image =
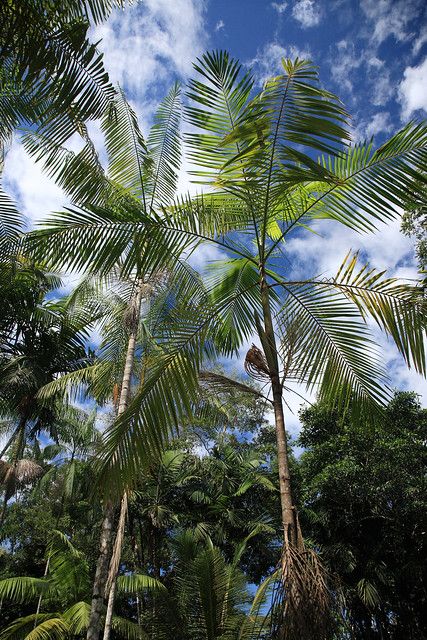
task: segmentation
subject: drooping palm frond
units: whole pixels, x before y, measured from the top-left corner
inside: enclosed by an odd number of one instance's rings
[[[282,286],[289,295],[279,313],[278,320],[287,323],[297,322],[302,334],[295,357],[296,376],[311,389],[318,388],[321,396],[326,400],[335,399],[347,406],[351,402],[356,406],[365,406],[365,410],[373,409],[376,402],[383,404],[388,397],[386,382],[387,376],[381,364],[380,354],[366,324],[362,322],[357,307],[349,302],[340,292],[329,292],[310,283],[293,284],[288,282]]]
[[[81,601],[75,603],[62,614],[62,617],[69,627],[69,630],[72,635],[79,635],[86,630],[89,623],[90,611],[90,606],[86,601]]]
[[[37,614],[32,614],[18,619],[11,624],[0,633],[0,640],[64,640],[67,636],[69,631],[69,627],[59,614],[51,613],[41,613]]]
[[[24,577],[19,577],[7,578],[0,581],[0,601],[9,601],[21,603],[25,602],[34,601],[50,587],[49,583],[44,578]]]
[[[166,593],[166,588],[162,582],[152,576],[136,573],[118,576],[117,581],[117,588],[118,592],[133,594],[139,592],[149,591],[150,592],[157,591]]]
[[[0,182],[0,259],[3,259],[3,255],[7,256],[12,250],[13,244],[14,246],[23,230],[23,219],[14,202],[3,190]]]
[[[24,3],[7,3],[4,8],[0,33],[0,62],[11,70],[11,89],[3,93],[1,104],[2,118],[1,137],[8,136],[13,128],[23,121],[38,126],[40,131],[49,133],[49,137],[62,144],[77,128],[77,121],[100,117],[114,93],[103,65],[102,54],[86,39],[89,26],[87,10],[90,5],[74,2],[63,3],[59,6],[42,0],[30,0]],[[95,13],[100,18],[108,13],[107,3],[99,3]],[[15,92],[20,96],[23,85],[27,99],[15,101]]]

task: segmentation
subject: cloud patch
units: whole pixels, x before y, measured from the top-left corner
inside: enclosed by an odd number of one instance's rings
[[[293,18],[304,28],[316,27],[321,21],[321,11],[315,0],[297,0],[293,6],[292,13]]]
[[[420,65],[413,67],[405,67],[403,80],[400,82],[399,90],[400,101],[402,106],[402,120],[406,120],[410,118],[415,111],[422,110],[427,112],[427,56]]]

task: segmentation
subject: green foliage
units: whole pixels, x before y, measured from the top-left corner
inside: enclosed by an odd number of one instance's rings
[[[303,428],[299,441],[308,450],[301,456],[302,506],[301,515],[305,532],[320,545],[323,559],[341,582],[349,626],[355,638],[380,638],[385,634],[394,640],[412,637],[420,640],[424,637],[426,592],[422,566],[426,549],[422,532],[425,526],[426,411],[421,409],[416,394],[398,393],[388,405],[382,423],[363,422],[356,425],[350,423],[347,416],[319,405],[302,411]]]

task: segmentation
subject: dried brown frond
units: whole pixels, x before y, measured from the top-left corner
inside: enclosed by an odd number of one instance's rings
[[[0,484],[4,486],[5,490],[5,497],[6,501],[15,493],[16,489],[32,482],[38,478],[43,474],[43,469],[36,463],[32,460],[26,459],[21,459],[12,464],[4,460],[0,460]]]
[[[270,373],[267,362],[263,353],[256,345],[252,344],[251,348],[247,352],[245,359],[244,367],[246,372],[252,377],[259,380],[263,380],[270,379]]]
[[[28,459],[21,459],[16,462],[15,468],[15,472],[17,483],[20,485],[24,485],[32,482],[40,477],[43,473],[43,468],[32,460]]]
[[[282,640],[330,640],[333,635],[333,629],[335,624],[334,607],[335,603],[328,585],[330,578],[317,553],[311,549],[298,549],[294,546],[287,544],[283,551],[281,562],[282,572],[281,579],[277,582],[273,600],[273,609],[271,635],[271,639]]]
[[[113,403],[117,410],[120,396],[120,387],[118,383],[115,383],[113,387]]]

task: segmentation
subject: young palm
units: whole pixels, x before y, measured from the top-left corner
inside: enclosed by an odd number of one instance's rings
[[[296,619],[304,618],[303,606],[317,594],[305,591],[296,568],[302,562],[306,575],[312,575],[311,559],[306,556],[291,491],[282,398],[284,380],[292,378],[318,390],[321,398],[342,403],[356,412],[374,412],[387,396],[384,374],[366,321],[369,316],[392,338],[406,361],[425,374],[423,339],[425,316],[417,287],[404,285],[365,265],[358,267],[356,257],[347,257],[334,278],[312,277],[294,282],[287,276],[282,255],[291,232],[303,233],[314,220],[330,219],[360,233],[373,231],[376,224],[396,216],[408,197],[413,197],[427,157],[427,127],[424,123],[407,125],[375,152],[370,144],[347,146],[350,135],[346,126],[347,114],[336,97],[319,87],[315,68],[308,62],[283,60],[283,74],[268,81],[261,93],[251,97],[253,82],[226,53],[205,54],[195,66],[202,79],[190,81],[187,120],[200,131],[187,135],[191,160],[199,165],[198,180],[210,186],[214,193],[182,200],[159,215],[145,210],[138,220],[108,215],[102,207],[86,207],[64,213],[44,235],[50,239],[49,254],[56,260],[65,253],[71,265],[88,265],[95,254],[98,268],[107,269],[125,250],[130,238],[137,236],[145,269],[169,267],[181,252],[208,242],[223,250],[226,259],[212,267],[208,282],[209,302],[196,310],[189,299],[187,312],[180,315],[180,329],[169,336],[168,355],[153,368],[145,386],[107,436],[103,457],[103,476],[110,487],[126,487],[144,453],[139,443],[145,428],[168,428],[190,409],[204,352],[200,347],[209,335],[209,353],[232,354],[256,332],[260,345],[247,354],[247,368],[271,385],[277,436],[282,515],[285,550],[283,566],[284,583],[297,585],[292,601],[299,610]]]
[[[81,638],[89,625],[90,603],[90,581],[87,561],[82,553],[76,549],[67,537],[58,531],[54,531],[47,548],[47,556],[49,560],[49,569],[43,578],[27,576],[7,578],[0,581],[0,598],[2,602],[26,603],[30,604],[41,599],[52,610],[41,612],[39,606],[35,613],[18,618],[0,631],[0,640],[8,640],[14,638],[40,640],[47,638]],[[134,574],[130,580],[124,575],[119,583],[119,590],[130,597],[136,591],[161,591],[165,588],[153,578],[140,574]],[[142,631],[136,624],[124,618],[116,617],[113,621],[113,627],[118,637],[130,640],[138,640],[144,636]]]

